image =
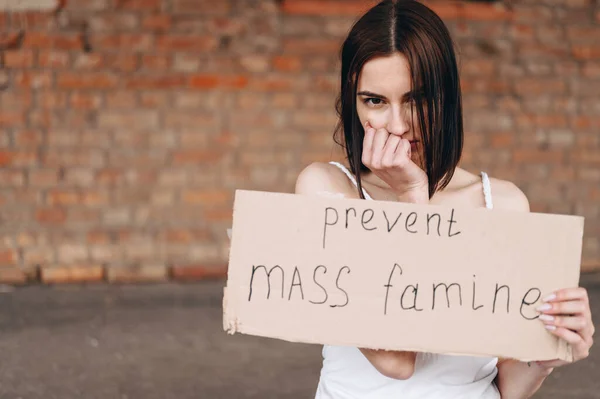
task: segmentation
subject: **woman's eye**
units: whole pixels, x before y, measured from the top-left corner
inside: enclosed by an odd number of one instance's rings
[[[365,102],[367,105],[371,105],[376,106],[381,105],[383,104],[383,100],[376,98],[369,98],[365,100]]]

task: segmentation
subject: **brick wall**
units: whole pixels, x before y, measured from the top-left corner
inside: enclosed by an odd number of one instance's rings
[[[337,49],[354,18],[369,1],[310,0],[71,0],[53,13],[0,13],[0,39],[3,45],[0,79],[0,280],[7,282],[41,278],[49,282],[108,279],[112,281],[153,280],[220,275],[225,269],[233,192],[236,188],[291,191],[298,172],[308,163],[340,156],[331,140],[338,69]],[[585,215],[584,268],[600,268],[600,5],[592,0],[523,0],[504,5],[439,2],[429,3],[446,20],[459,46],[464,89],[467,143],[463,166],[474,171],[485,170],[494,176],[514,181],[528,194],[534,211]],[[26,30],[22,40],[8,40],[22,25]]]

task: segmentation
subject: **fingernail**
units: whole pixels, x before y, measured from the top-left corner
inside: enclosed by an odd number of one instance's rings
[[[545,328],[548,330],[552,331],[556,330],[556,326],[550,325],[545,325]]]
[[[548,302],[553,300],[556,299],[556,294],[552,294],[542,299],[544,300],[541,301],[545,302]]]
[[[548,304],[544,304],[536,308],[536,310],[541,312],[542,311],[550,310],[552,307],[552,305]]]
[[[550,315],[542,314],[540,316],[539,314],[539,319],[543,321],[553,321],[554,319],[554,317]]]

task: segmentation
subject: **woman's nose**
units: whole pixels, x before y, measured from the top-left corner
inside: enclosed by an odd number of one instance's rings
[[[393,109],[392,111],[386,128],[390,134],[401,136],[408,132],[410,129],[410,112],[408,112],[404,109]]]

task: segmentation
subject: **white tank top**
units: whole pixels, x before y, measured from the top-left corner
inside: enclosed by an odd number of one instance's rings
[[[385,377],[375,369],[358,348],[352,347],[325,345],[323,349],[323,363],[316,395],[316,399],[459,399],[500,399],[500,395],[493,381],[497,374],[497,358],[417,353],[414,376],[406,380],[398,380]],[[490,181],[486,173],[481,172],[486,209],[493,209]],[[342,164],[331,162],[343,171],[356,186],[357,182],[354,177]],[[363,193],[366,199],[372,199],[363,188]]]

